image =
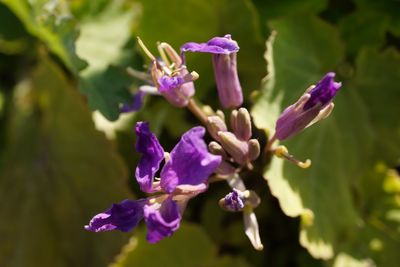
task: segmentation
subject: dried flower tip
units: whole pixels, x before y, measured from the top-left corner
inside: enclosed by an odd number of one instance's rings
[[[312,160],[308,159],[304,162],[297,160],[294,156],[289,154],[287,148],[284,146],[279,146],[274,150],[274,154],[278,157],[283,158],[295,164],[301,168],[309,168],[311,165],[311,161]]]

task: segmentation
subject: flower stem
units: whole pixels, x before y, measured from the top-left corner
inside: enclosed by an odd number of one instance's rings
[[[188,104],[187,107],[201,122],[203,125],[207,125],[207,116],[193,99],[190,99]]]
[[[265,147],[265,149],[266,153],[267,153],[272,150],[272,146],[275,141],[277,140],[276,135],[275,133],[268,141]]]

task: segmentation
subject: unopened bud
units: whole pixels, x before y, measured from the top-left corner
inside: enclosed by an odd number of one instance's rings
[[[260,154],[260,145],[257,139],[252,139],[248,141],[249,148],[248,155],[250,161],[255,161],[253,160],[257,159]]]
[[[208,116],[213,116],[214,114],[214,110],[210,107],[212,106],[206,105],[205,104],[202,108],[202,111]]]
[[[316,122],[327,117],[333,109],[333,99],[337,93],[341,86],[341,83],[334,81],[335,73],[331,72],[328,73],[320,80],[316,86],[311,87],[299,98],[297,102],[291,105],[284,110],[279,117],[276,123],[275,131],[276,131],[275,135],[278,140],[286,140],[297,134]]]
[[[218,116],[209,116],[207,119],[207,128],[212,137],[216,140],[219,140],[218,132],[223,131],[223,132],[227,131],[227,127],[224,121]]]
[[[230,118],[231,127],[233,132],[236,133],[238,131],[237,126],[237,119],[238,111],[236,110],[232,110]]]
[[[234,132],[237,137],[241,140],[246,141],[250,139],[252,134],[251,119],[249,112],[244,108],[240,108],[238,112],[237,113],[236,119],[235,130]]]
[[[248,150],[248,146],[247,142],[239,140],[233,133],[229,132],[224,132],[220,131],[219,133],[218,131],[219,140],[221,144],[225,151],[227,151],[238,164],[245,165],[248,161],[247,156]]]
[[[228,156],[225,151],[222,147],[221,145],[214,141],[213,141],[209,143],[208,147],[211,153],[215,155],[219,155],[223,157],[223,159],[227,159],[228,157]]]
[[[217,110],[215,114],[219,117],[224,121],[225,121],[225,115],[221,110]]]

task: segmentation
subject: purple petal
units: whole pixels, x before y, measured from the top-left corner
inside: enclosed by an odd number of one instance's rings
[[[310,122],[319,114],[320,110],[319,108],[312,108],[305,111],[297,109],[295,103],[284,110],[279,117],[276,123],[275,132],[276,130],[276,136],[278,140],[285,140],[291,137],[305,129]]]
[[[243,209],[244,207],[244,202],[239,193],[236,189],[233,189],[233,191],[225,196],[224,200],[223,201],[223,206],[227,209],[231,211],[239,211]]]
[[[96,215],[92,219],[89,224],[85,226],[85,229],[90,231],[97,232],[109,231],[112,230],[117,229],[124,232],[130,231],[132,228],[136,227],[139,222],[143,217],[143,207],[146,201],[145,199],[141,199],[136,201],[125,200],[118,204],[113,204],[111,208],[104,212]]]
[[[215,79],[216,81],[219,99],[221,103],[224,108],[236,108],[242,105],[243,101],[243,95],[237,71],[236,53],[233,53],[229,55],[218,55],[220,54],[213,55],[213,66]]]
[[[223,37],[215,37],[211,39],[206,43],[200,43],[190,42],[185,44],[181,46],[180,51],[181,49],[181,53],[189,51],[192,52],[202,52],[216,54],[229,54],[234,53],[239,51],[239,47],[236,41],[235,41],[231,39],[231,35],[228,34]]]
[[[172,90],[179,87],[180,86],[184,83],[184,79],[181,77],[180,76],[170,77],[166,75],[165,75],[158,79],[159,87],[160,92],[164,92]]]
[[[136,133],[137,137],[136,146],[136,150],[143,155],[142,156],[139,162],[135,173],[136,179],[140,186],[141,190],[145,192],[150,193],[155,191],[152,187],[154,177],[159,168],[161,162],[164,158],[164,151],[157,138],[150,130],[148,122],[137,122],[136,127]]]
[[[160,176],[160,185],[165,191],[169,193],[173,192],[178,185],[198,185],[204,182],[219,165],[221,161],[221,157],[212,154],[208,152],[206,144],[203,139],[206,130],[202,127],[194,127],[183,135],[181,139],[171,152],[169,161],[165,165],[162,170]]]
[[[309,93],[311,97],[305,104],[303,108],[305,110],[307,110],[313,107],[317,104],[320,103],[322,107],[323,107],[330,102],[334,97],[341,86],[341,82],[336,82],[334,81],[335,73],[333,72],[328,72]]]
[[[158,79],[158,88],[161,94],[173,105],[178,107],[182,107],[186,106],[194,94],[195,90],[193,82],[192,77],[189,73],[186,68],[182,68],[177,76],[172,77],[165,75]]]
[[[170,198],[167,198],[161,205],[157,203],[152,205],[148,205],[144,206],[144,214],[145,220],[147,227],[147,238],[148,242],[153,243],[158,242],[164,238],[170,236],[178,229],[180,224],[181,218],[180,210],[178,204]]]
[[[140,110],[143,104],[145,95],[146,95],[145,93],[139,90],[139,91],[133,94],[132,97],[132,101],[129,103],[124,103],[120,110],[122,113],[126,113]]]

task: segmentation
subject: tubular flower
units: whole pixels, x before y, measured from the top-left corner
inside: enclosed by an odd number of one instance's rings
[[[231,39],[231,35],[228,34],[223,37],[215,37],[211,39],[206,43],[197,43],[191,42],[184,44],[181,48],[181,54],[188,51],[193,52],[204,52],[213,54],[213,62],[214,74],[217,86],[219,98],[222,105],[226,108],[235,108],[240,106],[243,102],[243,97],[242,90],[238,76],[236,59],[239,48],[237,42]]]
[[[204,127],[195,127],[186,132],[170,154],[165,153],[156,136],[150,130],[147,122],[138,122],[136,126],[137,141],[136,146],[137,151],[143,155],[136,169],[136,179],[142,191],[149,193],[160,193],[145,199],[133,200],[125,200],[118,204],[113,204],[111,208],[95,216],[85,228],[90,231],[99,232],[117,229],[121,231],[129,231],[136,227],[140,220],[144,219],[147,226],[147,240],[151,243],[155,243],[173,234],[179,227],[183,212],[189,200],[207,189],[207,179],[221,163],[221,157],[209,153],[203,139],[205,132]],[[160,178],[155,181],[155,174],[160,169],[160,165],[163,160],[167,161],[161,169]]]
[[[285,140],[300,132],[314,123],[327,117],[333,109],[334,105],[332,101],[342,84],[334,81],[335,73],[329,71],[316,85],[311,87],[300,97],[298,101],[285,109],[278,118],[275,129],[275,137],[279,140]]]

